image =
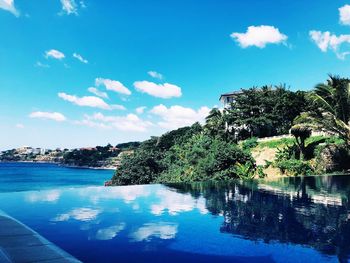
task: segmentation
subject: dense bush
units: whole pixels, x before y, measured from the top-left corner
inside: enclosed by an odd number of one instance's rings
[[[235,165],[238,163],[245,163],[248,161],[253,163],[252,157],[241,149],[237,144],[224,141],[218,137],[213,137],[203,134],[197,134],[181,145],[176,145],[169,150],[164,161],[168,168],[163,172],[157,180],[157,182],[181,182],[196,181],[219,180],[226,180],[238,177],[235,169]]]
[[[280,169],[283,174],[292,175],[300,175],[319,174],[340,171],[344,171],[350,168],[350,152],[343,140],[336,137],[328,137],[317,136],[315,137],[311,137],[305,141],[304,154],[301,153],[301,147],[296,143],[289,143],[282,148],[277,150],[276,157],[275,156],[274,166]]]
[[[245,140],[242,142],[242,149],[246,151],[251,151],[251,149],[252,149],[258,145],[258,142],[256,137],[252,137],[252,138]]]
[[[96,146],[95,148],[87,149],[75,149],[71,151],[64,154],[63,159],[63,164],[68,165],[81,166],[98,167],[102,165],[102,164],[107,158],[116,157],[122,151],[115,149],[113,149],[112,145],[108,144],[107,146]]]
[[[304,160],[304,157],[299,146],[295,143],[291,144],[292,145],[287,145],[283,148],[277,150],[274,166],[280,170],[282,174],[290,175],[294,176],[309,175],[313,173],[313,169],[309,162]]]
[[[117,144],[116,147],[117,148],[121,149],[122,150],[131,150],[135,149],[139,147],[141,143],[136,141],[134,142],[130,142]]]
[[[278,162],[276,162],[276,167],[279,168],[282,173],[288,175],[296,176],[311,175],[314,171],[309,162],[295,159],[290,159],[288,160],[282,160]]]
[[[149,151],[142,149],[140,149],[130,156],[123,158],[120,166],[117,170],[112,180],[115,184],[120,185],[143,184],[147,184],[154,181],[158,176],[164,169],[164,167],[160,161],[163,157],[161,152],[157,151]]]
[[[236,169],[237,163],[244,164],[248,162],[251,164],[251,169],[255,169],[254,161],[249,152],[245,151],[235,143],[219,136],[213,136],[203,131],[202,127],[197,123],[192,126],[178,129],[165,134],[159,138],[155,137],[142,143],[139,148],[135,150],[134,154],[124,157],[121,164],[112,179],[113,183],[120,185],[133,184],[144,184],[158,182],[186,182],[216,180],[226,180],[238,177]]]

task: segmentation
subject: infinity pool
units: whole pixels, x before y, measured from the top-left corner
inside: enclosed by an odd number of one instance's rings
[[[349,259],[350,243],[349,198],[350,186],[348,177],[317,177],[291,179],[272,183],[207,183],[166,185],[148,185],[117,187],[96,187],[53,189],[40,191],[0,193],[0,209],[26,224],[46,238],[79,259],[85,262],[306,262],[345,262]]]

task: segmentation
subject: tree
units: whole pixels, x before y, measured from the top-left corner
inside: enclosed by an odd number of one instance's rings
[[[349,123],[350,117],[350,80],[346,78],[341,78],[337,76],[330,76],[326,84],[318,84],[308,98],[311,103],[313,103],[313,108],[307,112],[300,115],[295,121],[296,124],[304,124],[315,130],[324,131],[330,134],[336,135],[343,139],[348,146],[350,143],[350,127]]]
[[[310,128],[306,126],[300,125],[294,125],[291,130],[291,134],[295,137],[297,145],[298,145],[300,152],[300,159],[303,159],[305,155],[306,151],[305,147],[305,143],[306,139],[310,137],[312,132]]]
[[[206,122],[204,126],[205,131],[210,135],[213,136],[223,136],[226,132],[226,124],[224,116],[224,113],[222,112],[217,108],[213,108],[209,113],[209,114],[206,118]]]
[[[265,137],[283,134],[287,134],[292,125],[293,120],[302,112],[306,109],[306,105],[305,92],[293,92],[288,90],[285,85],[273,86],[264,86],[260,88],[254,87],[247,90],[243,89],[241,94],[237,96],[232,104],[228,109],[225,117],[230,127],[235,127],[237,134],[238,140],[246,139],[250,137]]]

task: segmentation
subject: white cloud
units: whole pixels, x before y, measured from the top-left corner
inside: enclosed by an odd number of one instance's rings
[[[65,57],[64,53],[61,52],[57,50],[53,49],[49,50],[45,52],[45,56],[46,58],[50,58],[50,57],[55,59],[62,60],[64,57],[65,59]]]
[[[141,114],[144,113],[144,112],[147,107],[145,106],[140,106],[142,107],[137,107],[135,110],[137,114]]]
[[[158,116],[162,119],[158,124],[160,127],[168,129],[175,129],[177,128],[191,125],[196,122],[204,122],[205,118],[209,113],[210,109],[207,107],[201,107],[200,109],[196,110],[189,108],[184,107],[177,105],[172,106],[168,108],[162,104],[154,107],[150,112],[151,113]]]
[[[88,60],[84,59],[80,54],[74,53],[73,52],[73,57],[77,59],[81,62],[85,64],[89,63],[88,62]]]
[[[19,123],[14,126],[19,129],[23,129],[25,126],[23,124]]]
[[[147,131],[147,129],[153,125],[151,122],[144,120],[140,119],[137,115],[133,114],[128,114],[125,116],[106,116],[101,113],[96,113],[92,115],[85,115],[83,121],[77,121],[76,124],[92,127],[102,128],[107,129],[116,129],[122,131],[126,131],[143,132]]]
[[[95,84],[97,87],[101,85],[104,85],[107,90],[116,91],[114,92],[120,93],[126,95],[130,95],[131,93],[131,91],[124,86],[121,82],[115,80],[100,78],[96,78],[95,80]]]
[[[35,111],[37,112],[32,112],[29,116],[30,118],[34,118],[47,119],[56,121],[61,122],[66,120],[66,118],[63,114],[56,112],[47,112]]]
[[[150,71],[146,72],[149,73],[147,74],[154,78],[159,79],[161,79],[159,80],[163,79],[163,75],[155,71]]]
[[[340,35],[338,36],[334,34],[332,34],[328,31],[324,32],[314,30],[309,32],[309,34],[311,38],[321,50],[322,52],[326,52],[329,50],[334,51],[338,58],[343,59],[350,53],[347,51],[340,51],[341,46],[344,44],[350,44],[350,35]]]
[[[96,239],[99,240],[110,240],[114,238],[117,234],[125,228],[126,224],[125,223],[121,223],[107,228],[99,229],[96,234]]]
[[[21,14],[19,12],[16,8],[14,4],[14,0],[0,0],[0,8],[10,12],[17,17]]]
[[[88,91],[94,94],[99,97],[103,98],[108,99],[108,94],[105,92],[103,92],[94,87],[90,87],[89,86]]]
[[[157,238],[165,240],[175,238],[177,231],[178,225],[174,223],[160,222],[158,223],[151,223],[145,224],[129,236],[133,239],[133,240],[138,242],[143,241],[150,241],[151,238]]]
[[[60,222],[63,221],[67,221],[72,218],[76,220],[85,222],[95,220],[97,217],[101,212],[101,211],[97,209],[85,208],[76,208],[67,213],[60,214],[51,221],[56,221]]]
[[[288,37],[280,32],[279,29],[272,26],[262,25],[260,26],[249,26],[246,33],[241,33],[235,32],[230,35],[242,48],[246,48],[250,46],[255,46],[260,48],[264,48],[268,44],[277,44],[284,43]]]
[[[125,110],[125,107],[121,105],[111,105],[107,104],[104,100],[98,97],[92,96],[88,96],[78,97],[74,95],[71,95],[61,92],[57,95],[61,98],[66,101],[68,101],[79,106],[84,106],[98,108],[106,110],[111,110],[116,109],[121,110]]]
[[[161,215],[166,212],[171,215],[177,215],[178,213],[187,212],[197,209],[201,214],[205,214],[209,211],[206,209],[205,200],[203,197],[197,199],[193,198],[190,194],[180,194],[176,192],[163,189],[159,189],[156,194],[160,201],[158,204],[156,203],[151,206],[151,213],[155,215]]]
[[[68,15],[73,14],[77,15],[78,14],[77,9],[77,5],[75,1],[76,0],[61,0],[62,8],[62,13],[64,13]]]
[[[47,64],[42,63],[39,61],[37,61],[35,65],[37,67],[48,68],[51,67]]]
[[[350,25],[350,5],[344,5],[343,7],[339,8],[339,20],[341,24],[346,25]]]
[[[138,81],[134,82],[134,87],[139,91],[143,93],[146,93],[152,96],[166,99],[174,97],[181,97],[182,93],[181,88],[175,85],[167,83],[161,84],[157,84],[152,82],[146,81]]]

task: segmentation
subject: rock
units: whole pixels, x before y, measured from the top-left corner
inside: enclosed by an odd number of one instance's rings
[[[317,162],[316,170],[320,172],[325,172],[327,173],[337,171],[343,171],[349,168],[350,162],[350,158],[349,153],[345,147],[341,145],[332,144],[328,144],[322,148],[317,157]]]

